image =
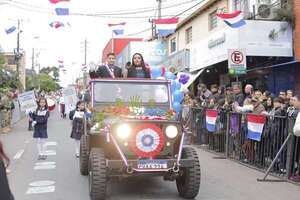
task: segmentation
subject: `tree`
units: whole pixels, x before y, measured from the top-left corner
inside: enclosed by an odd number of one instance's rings
[[[38,75],[38,80],[40,88],[40,89],[48,92],[51,91],[55,91],[59,89],[60,87],[58,83],[49,75],[47,74],[41,73],[39,74]]]
[[[56,66],[51,67],[47,66],[49,67],[42,68],[40,71],[40,73],[44,73],[50,75],[57,83],[59,80],[59,68],[55,67]]]
[[[14,71],[10,69],[5,68],[4,64],[5,62],[5,60],[3,55],[0,51],[0,90],[5,90],[13,88],[20,88],[21,86],[20,80],[19,82],[17,78],[17,73]]]
[[[60,86],[55,79],[48,74],[45,73],[47,70],[47,68],[44,72],[44,73],[42,73],[35,75],[35,77],[30,76],[26,77],[26,86],[27,90],[31,90],[35,88],[40,88],[40,90],[43,90],[48,92],[51,91],[55,91],[59,89],[60,87]]]

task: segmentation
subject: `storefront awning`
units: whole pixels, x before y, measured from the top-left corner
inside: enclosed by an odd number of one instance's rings
[[[183,85],[182,89],[184,90],[188,89],[188,88],[201,74],[205,69],[203,69],[205,68],[201,69],[198,71],[192,72],[194,73],[188,72],[179,72],[177,75],[178,79],[180,76],[180,75],[184,74],[189,76],[190,77],[188,82],[187,83]]]
[[[249,72],[250,72],[258,70],[273,68],[275,68],[289,65],[298,64],[300,63],[300,61],[294,60],[296,61],[293,61],[282,63],[269,66],[257,68],[251,69],[246,71]]]

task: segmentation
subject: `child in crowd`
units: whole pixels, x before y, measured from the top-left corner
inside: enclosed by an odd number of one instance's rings
[[[47,103],[46,99],[43,97],[38,100],[38,108],[32,114],[32,125],[34,128],[34,132],[33,137],[37,139],[37,145],[38,151],[39,157],[38,155],[38,160],[44,160],[47,158],[46,153],[46,148],[45,141],[48,137],[47,130],[47,125],[49,114]]]
[[[76,106],[75,110],[74,110],[69,113],[69,119],[72,120],[72,126],[71,139],[72,137],[75,141],[75,154],[78,159],[79,155],[80,141],[82,135],[84,134],[84,123],[86,112],[85,106],[83,101],[78,101],[76,105]]]

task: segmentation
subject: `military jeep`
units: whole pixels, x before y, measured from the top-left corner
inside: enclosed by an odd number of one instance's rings
[[[91,96],[93,108],[93,121],[92,128],[84,133],[81,139],[80,148],[80,170],[82,175],[88,175],[89,179],[89,189],[91,200],[101,200],[106,198],[106,188],[108,181],[113,177],[146,176],[162,176],[164,180],[172,181],[176,181],[177,189],[181,197],[189,199],[193,198],[198,195],[200,186],[200,165],[197,153],[193,148],[183,146],[185,134],[183,127],[178,118],[178,114],[170,112],[172,106],[170,82],[165,80],[148,80],[99,79],[90,81],[91,87]],[[99,120],[99,114],[103,117]]]

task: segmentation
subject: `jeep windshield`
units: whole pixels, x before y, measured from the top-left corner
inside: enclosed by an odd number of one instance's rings
[[[121,99],[125,103],[131,102],[132,98],[138,97],[141,101],[141,102],[146,104],[152,101],[159,104],[164,104],[169,105],[168,85],[167,84],[152,82],[113,82],[95,82],[94,87],[94,99],[95,103],[107,103],[116,102],[117,99]]]

